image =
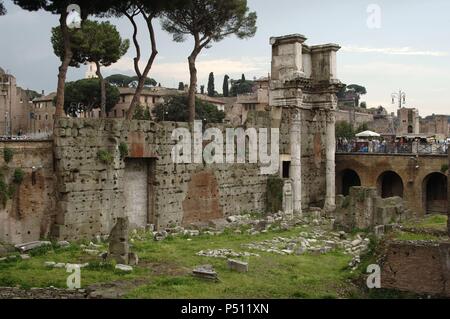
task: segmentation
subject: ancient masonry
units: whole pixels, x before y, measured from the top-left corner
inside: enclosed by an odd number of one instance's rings
[[[304,45],[306,38],[298,34],[276,38],[271,38],[272,50],[272,70],[270,88],[270,104],[275,112],[282,110],[282,126],[288,126],[290,149],[283,149],[291,163],[293,198],[293,206],[294,212],[302,212],[302,203],[307,207],[310,202],[317,202],[325,194],[324,205],[325,211],[333,211],[335,206],[335,112],[337,105],[336,93],[343,84],[337,79],[336,52],[341,48],[334,44],[311,46]]]
[[[74,240],[109,234],[119,217],[128,217],[131,228],[144,228],[151,224],[158,229],[176,225],[205,224],[244,212],[266,212],[267,180],[272,176],[261,175],[259,164],[175,164],[170,155],[176,142],[171,139],[173,130],[180,127],[192,129],[187,123],[155,123],[148,121],[129,121],[121,119],[76,119],[62,118],[55,123],[52,160],[44,166],[46,177],[50,172],[54,179],[46,179],[40,190],[35,189],[37,195],[42,195],[45,189],[48,204],[36,210],[25,210],[19,215],[10,209],[0,209],[0,217],[8,227],[0,228],[0,241],[11,242],[31,241],[50,236],[60,239]],[[341,85],[336,76],[336,53],[340,47],[336,45],[307,46],[303,35],[292,35],[270,39],[273,53],[270,95],[271,112],[253,112],[244,128],[280,128],[280,173],[275,176],[284,176],[285,188],[293,194],[285,197],[293,203],[283,203],[299,214],[310,207],[323,207],[329,211],[335,208],[335,143],[334,132],[336,100],[335,94]],[[27,181],[33,168],[24,167]],[[21,197],[20,201],[27,205],[28,198]],[[225,125],[219,125],[218,129],[225,130]],[[12,166],[21,164],[13,161]]]

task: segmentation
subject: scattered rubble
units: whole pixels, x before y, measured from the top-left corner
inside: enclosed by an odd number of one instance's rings
[[[214,250],[202,250],[195,255],[203,257],[220,258],[224,258],[224,259],[232,257],[234,258],[243,257],[261,257],[257,254],[248,252],[235,252],[234,250],[230,249],[218,249]]]
[[[61,248],[65,248],[70,246],[70,243],[67,241],[59,241],[57,244],[57,246]]]
[[[131,266],[121,264],[117,264],[115,267],[116,270],[119,270],[125,272],[131,272],[133,271],[133,267]]]
[[[13,246],[21,252],[24,253],[32,250],[38,248],[45,246],[51,246],[52,244],[51,242],[47,241],[33,241],[35,242],[24,243]]]
[[[281,255],[302,255],[306,253],[317,254],[326,254],[338,249],[344,250],[344,253],[353,257],[352,262],[348,265],[353,268],[360,263],[360,257],[363,253],[367,252],[370,241],[368,238],[364,238],[358,234],[354,240],[348,239],[351,235],[341,232],[330,232],[319,228],[315,228],[310,232],[301,232],[298,236],[292,237],[277,237],[267,240],[241,245],[245,248]]]

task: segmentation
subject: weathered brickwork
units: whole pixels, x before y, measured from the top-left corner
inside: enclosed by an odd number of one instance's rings
[[[0,205],[0,242],[12,242],[12,243],[33,241],[48,236],[50,232],[50,228],[54,220],[55,206],[55,201],[54,197],[55,187],[53,169],[53,143],[49,141],[42,142],[0,142],[0,165],[5,183],[9,188],[12,184],[16,188],[11,200],[10,198],[4,207],[2,203]],[[12,177],[16,169],[21,169],[24,173],[23,181],[19,185],[14,185]],[[5,163],[3,155],[5,148],[12,150],[14,154],[10,163]]]
[[[382,195],[383,191],[387,194],[403,197],[406,207],[415,213],[419,216],[424,216],[427,212],[427,204],[429,207],[430,197],[427,201],[427,195],[439,194],[442,198],[443,214],[447,209],[448,197],[442,188],[447,188],[448,183],[446,177],[447,172],[443,171],[448,161],[447,155],[426,155],[414,156],[406,154],[397,154],[393,155],[379,154],[336,154],[336,194],[344,194],[346,176],[349,171],[356,173],[359,180],[359,185],[350,185],[355,186],[373,187],[377,188],[379,195]]]
[[[421,294],[427,294],[450,297],[450,244],[445,242],[440,243],[432,242],[392,242],[387,244],[386,251],[382,263],[381,284],[383,288],[394,289]]]

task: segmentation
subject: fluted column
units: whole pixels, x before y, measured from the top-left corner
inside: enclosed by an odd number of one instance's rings
[[[291,161],[292,190],[293,192],[293,209],[295,214],[302,215],[302,169],[301,164],[302,154],[301,147],[302,149],[301,118],[301,109],[292,109],[292,118],[290,132]]]
[[[335,114],[334,110],[329,110],[326,114],[326,192],[325,205],[324,210],[327,212],[332,212],[336,209],[335,196],[336,191],[335,188],[335,157],[336,149],[335,126]]]

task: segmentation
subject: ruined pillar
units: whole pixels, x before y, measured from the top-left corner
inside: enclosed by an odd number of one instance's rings
[[[327,212],[332,212],[336,209],[335,198],[336,191],[335,188],[335,157],[336,149],[335,126],[336,119],[334,110],[330,110],[326,112],[326,194],[324,210]]]
[[[292,184],[290,180],[289,180],[285,182],[283,188],[283,212],[287,215],[293,215],[293,208],[292,189]]]
[[[301,121],[301,109],[292,109],[292,120],[290,130],[290,137],[291,159],[291,169],[293,197],[293,210],[295,214],[302,214],[302,167],[301,163],[302,155],[301,150],[302,146]]]

